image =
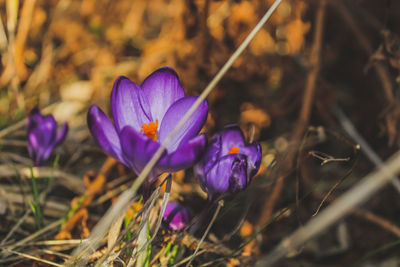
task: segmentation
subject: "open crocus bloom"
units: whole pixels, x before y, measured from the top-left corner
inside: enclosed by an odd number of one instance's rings
[[[88,126],[94,138],[104,151],[134,170],[138,175],[180,120],[196,100],[196,96],[185,96],[183,88],[175,71],[167,66],[157,70],[147,77],[140,86],[134,83],[127,78],[122,76],[115,81],[111,96],[111,108],[114,125],[98,106],[93,105],[88,112]],[[175,134],[170,143],[166,146],[166,150],[151,172],[150,177],[150,183],[161,173],[176,171],[192,166],[202,155],[206,142],[205,134],[198,135],[207,118],[208,106],[205,100],[179,131]]]
[[[179,204],[174,202],[168,202],[166,206],[165,212],[163,216],[163,222],[162,220],[164,227],[165,227],[173,231],[176,231],[181,230],[188,225],[192,217],[192,214],[190,210]]]
[[[243,133],[238,126],[233,125],[226,127],[215,135],[211,140],[209,145],[201,161],[195,165],[194,170],[196,176],[202,188],[208,195],[211,200],[215,200],[219,197],[229,193],[234,193],[243,190],[250,183],[251,179],[257,172],[260,166],[262,154],[261,147],[258,142],[254,142],[248,145],[245,145]]]
[[[43,164],[49,157],[54,148],[62,142],[66,136],[68,129],[68,124],[65,122],[59,133],[57,135],[58,126],[56,121],[52,115],[42,116],[38,108],[36,106],[31,112],[28,118],[27,127],[28,151],[31,158],[33,162],[34,166],[39,166]]]

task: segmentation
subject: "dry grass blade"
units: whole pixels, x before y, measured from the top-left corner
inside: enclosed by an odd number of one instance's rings
[[[31,213],[31,209],[28,209],[23,216],[18,220],[17,224],[15,224],[11,230],[3,240],[1,241],[0,246],[6,243],[6,242],[14,233],[21,225],[30,214]]]
[[[84,185],[81,179],[73,175],[64,172],[60,170],[54,170],[51,168],[42,167],[40,168],[34,168],[35,175],[38,177],[48,177],[53,176],[55,182],[61,184],[72,191],[80,194],[84,193],[85,189]],[[13,166],[7,165],[0,165],[0,179],[16,175],[15,174],[15,170]],[[16,165],[15,168],[18,169],[22,177],[30,178],[30,168],[20,165]]]
[[[111,252],[115,245],[118,238],[120,232],[121,226],[125,217],[125,214],[120,214],[120,216],[116,218],[116,219],[113,223],[108,234],[107,246],[107,250]],[[114,260],[114,256],[110,253],[111,254],[108,258],[107,261],[109,266],[113,266],[112,260],[113,261]]]
[[[40,230],[25,238],[17,242],[16,243],[6,247],[6,249],[11,250],[17,247],[27,243],[32,240],[53,229],[57,227],[61,224],[63,220],[61,219],[51,223]],[[0,254],[0,255],[4,253],[4,251],[3,250]]]
[[[156,190],[157,193],[154,198],[146,202],[150,202],[150,205],[146,207],[143,207],[144,212],[141,218],[141,221],[139,225],[136,246],[134,250],[131,258],[127,265],[128,266],[133,266],[134,262],[138,262],[138,266],[144,266],[145,264],[147,253],[146,252],[148,242],[147,241],[148,236],[149,232],[149,224],[150,214],[152,209],[155,205],[159,195],[160,190]],[[96,265],[100,266],[99,264]]]
[[[133,184],[130,189],[123,193],[117,203],[111,208],[94,228],[89,238],[89,241],[84,243],[74,251],[70,259],[69,264],[76,264],[76,266],[83,266],[86,264],[85,260],[81,261],[77,258],[80,254],[85,259],[89,252],[82,254],[83,252],[88,250],[89,247],[96,248],[107,232],[115,216],[126,210],[131,199],[135,196],[137,191],[163,153],[166,147],[174,135],[179,130],[212,90],[248,45],[262,27],[268,20],[281,2],[283,0],[276,0],[255,27],[246,38],[208,85],[202,93],[168,136],[149,162],[148,162],[143,170]]]
[[[37,257],[24,253],[22,253],[17,251],[9,250],[10,249],[6,250],[11,253],[13,253],[25,258],[33,260],[39,262],[45,263],[52,266],[57,266],[62,267],[63,265],[43,259]]]
[[[161,226],[162,221],[165,211],[169,199],[172,183],[172,179],[170,174],[166,179],[167,179],[167,183],[162,202],[159,214],[158,219],[154,228],[154,231],[151,238],[148,241],[146,245],[146,246],[152,242],[156,236]]]
[[[120,244],[128,232],[133,226],[136,222],[136,221],[144,212],[144,211],[149,209],[153,204],[156,199],[158,199],[160,192],[160,187],[157,187],[157,189],[153,191],[153,192],[149,199],[148,200],[138,212],[128,225],[120,234],[117,240],[112,247],[107,249],[107,250],[101,258],[97,261],[95,266],[101,266],[101,264],[105,261],[117,244]],[[138,237],[139,231],[139,230],[136,230],[133,234],[131,240],[133,240]],[[121,250],[125,249],[128,245],[128,241],[121,249]],[[86,243],[89,240],[85,240]],[[140,229],[140,225],[139,228]]]
[[[400,172],[400,152],[398,152],[388,160],[384,168],[381,168],[368,175],[352,188],[345,193],[328,207],[319,213],[319,215],[311,219],[305,226],[300,228],[288,237],[282,240],[280,244],[268,254],[257,262],[256,266],[273,266],[281,259],[291,252],[295,251],[303,244],[310,239],[315,236],[351,211],[354,207],[364,202],[370,197],[393,179],[395,173]]]

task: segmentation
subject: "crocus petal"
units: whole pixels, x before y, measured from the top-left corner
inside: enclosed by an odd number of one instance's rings
[[[251,177],[255,175],[258,171],[261,163],[262,155],[261,145],[257,142],[254,142],[251,144],[241,148],[239,152],[240,153],[246,155],[247,159],[248,159],[247,172],[248,176]]]
[[[39,166],[45,160],[44,157],[45,148],[42,144],[46,142],[45,137],[43,133],[41,128],[33,128],[28,134],[28,149],[30,156],[32,159],[35,166]]]
[[[69,123],[65,122],[62,127],[60,131],[57,136],[56,140],[55,145],[56,146],[62,143],[65,138],[67,134],[69,129],[68,124]]]
[[[188,168],[198,161],[203,153],[207,142],[207,137],[203,134],[193,138],[173,152],[166,155],[160,160],[157,166],[165,172],[174,172],[183,169]]]
[[[217,134],[211,139],[203,157],[202,161],[204,165],[203,167],[205,172],[207,173],[210,169],[221,156],[222,145],[221,141],[222,141],[221,135]]]
[[[190,221],[192,217],[190,210],[179,204],[174,202],[168,202],[166,206],[165,212],[163,216],[163,225],[167,228],[173,231],[175,231],[182,230]]]
[[[210,170],[210,171],[201,177],[199,179],[200,184],[205,191],[213,198],[216,196],[221,195],[228,193],[233,193],[239,191],[247,186],[248,182],[247,175],[247,167],[246,156],[239,154],[230,154],[219,159]]]
[[[124,127],[128,125],[132,127],[139,132],[143,124],[152,121],[149,104],[146,97],[143,94],[143,90],[137,85],[124,76],[120,76],[115,82],[112,90],[111,97],[111,108],[114,121],[117,131],[120,132]]]
[[[141,86],[150,104],[151,113],[154,121],[157,120],[162,121],[165,114],[170,106],[179,99],[185,96],[183,88],[176,73],[172,68],[166,67],[162,67],[157,70],[148,76],[143,82]]]
[[[123,151],[127,160],[132,168],[135,168],[137,172],[142,171],[144,167],[150,160],[160,146],[160,144],[154,141],[143,134],[139,133],[129,126],[123,128],[120,134],[120,140]],[[152,172],[149,176],[151,181],[161,173],[161,172],[155,169],[154,168]],[[164,151],[163,157],[166,153]]]
[[[119,160],[126,165],[129,166],[125,160],[122,152],[119,137],[117,133],[115,128],[109,119],[104,113],[97,105],[93,105],[89,110],[87,117],[87,121],[89,129],[94,138],[98,144],[106,153],[115,158]]]
[[[39,166],[47,159],[54,148],[54,138],[52,142],[51,140],[55,134],[51,132],[55,132],[52,127],[52,123],[51,119],[45,118],[47,122],[37,126],[37,127],[32,129],[28,134],[28,150],[30,155],[33,160],[35,166]],[[54,126],[57,127],[57,124]]]
[[[203,126],[207,118],[208,109],[208,105],[206,101],[203,101],[193,114],[189,118],[176,134],[173,137],[170,143],[168,144],[167,149],[170,152],[176,150],[180,144],[183,144],[197,135]],[[159,129],[160,142],[162,143],[170,133],[175,128],[177,124],[184,115],[191,107],[198,97],[192,96],[187,96],[189,97],[184,97],[175,102],[167,111],[161,123],[160,130]]]
[[[239,153],[241,153],[240,149],[244,146],[244,137],[242,132],[238,126],[234,125],[229,125],[231,126],[227,126],[222,130],[220,131],[219,136],[220,134],[222,140],[221,141],[222,145],[221,150],[221,155],[227,155],[233,146],[234,147],[238,147],[239,149]]]
[[[43,136],[43,139],[41,144],[46,147],[55,144],[57,131],[58,126],[57,123],[52,115],[48,115],[48,116],[43,117],[43,120],[41,124],[36,127],[41,128]]]

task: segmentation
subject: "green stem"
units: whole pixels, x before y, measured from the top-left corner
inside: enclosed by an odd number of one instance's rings
[[[35,220],[37,228],[40,229],[42,224],[42,214],[41,207],[39,199],[39,194],[37,186],[36,178],[33,171],[33,167],[31,166],[30,165],[31,178],[32,192],[33,196],[33,200],[30,204],[35,217]]]

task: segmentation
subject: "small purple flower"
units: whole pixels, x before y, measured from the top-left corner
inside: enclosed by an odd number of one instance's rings
[[[39,166],[43,164],[48,158],[56,146],[60,144],[65,138],[68,131],[68,124],[66,121],[57,135],[58,126],[56,121],[52,115],[42,116],[38,108],[36,107],[32,109],[32,110],[28,118],[27,127],[28,151],[30,156],[33,161],[34,166]]]
[[[87,119],[89,128],[94,138],[104,151],[138,173],[142,170],[183,116],[198,98],[194,96],[185,96],[184,90],[175,71],[167,66],[157,70],[147,77],[140,86],[134,83],[127,78],[122,76],[115,81],[111,95],[111,110],[115,126],[98,106],[94,104],[89,110]],[[206,142],[205,134],[198,135],[207,118],[208,106],[205,100],[169,143],[160,159],[149,176],[149,183],[153,182],[156,177],[163,172],[173,172],[192,166],[202,155]]]
[[[192,218],[192,214],[190,210],[179,204],[174,202],[168,202],[166,206],[166,208],[165,212],[163,216],[163,226],[173,231],[176,231],[181,230],[188,225]]]
[[[256,174],[260,166],[262,154],[260,145],[257,141],[245,146],[243,133],[238,126],[233,125],[226,127],[215,135],[211,140],[209,145],[201,161],[195,165],[194,170],[196,176],[202,188],[208,195],[210,200],[214,200],[223,195],[240,191],[247,187],[250,182],[252,177]]]

